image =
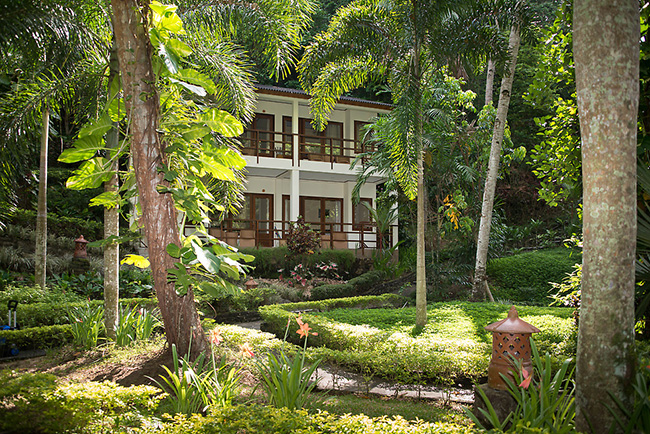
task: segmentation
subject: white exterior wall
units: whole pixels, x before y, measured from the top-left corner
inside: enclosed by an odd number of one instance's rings
[[[256,113],[274,115],[275,140],[282,140],[283,117],[287,116],[292,118],[292,128],[294,136],[294,146],[293,159],[275,158],[251,155],[244,155],[248,171],[246,193],[273,194],[273,220],[282,221],[282,198],[285,194],[297,199],[302,196],[334,198],[343,199],[343,217],[344,231],[351,233],[353,220],[352,193],[356,180],[356,169],[350,170],[349,163],[304,160],[299,160],[298,143],[299,118],[312,119],[307,99],[301,96],[268,94],[261,91],[258,95],[258,103]],[[368,122],[387,110],[344,102],[338,104],[329,117],[330,121],[343,123],[344,140],[354,140],[354,121]],[[382,177],[372,177],[361,189],[361,198],[369,198],[376,205],[376,186],[384,181]],[[363,234],[348,233],[348,248],[354,249],[359,247],[359,236],[374,244],[374,235],[367,232]],[[295,220],[299,212],[299,201],[291,200],[290,220]],[[350,147],[353,142],[346,142],[344,146]]]

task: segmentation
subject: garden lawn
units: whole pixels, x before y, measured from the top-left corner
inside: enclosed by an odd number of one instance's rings
[[[304,313],[303,318],[320,335],[313,341],[322,347],[312,349],[312,355],[350,368],[365,375],[372,375],[407,384],[435,383],[448,386],[459,382],[466,384],[486,376],[490,356],[491,334],[484,330],[485,326],[506,317],[510,306],[498,304],[458,302],[430,304],[428,308],[428,323],[419,335],[414,333],[415,309],[411,307],[399,309],[336,309],[325,312]],[[556,362],[575,356],[576,340],[576,331],[571,314],[573,309],[525,306],[518,308],[520,317],[542,331],[533,336],[541,354],[549,353]]]

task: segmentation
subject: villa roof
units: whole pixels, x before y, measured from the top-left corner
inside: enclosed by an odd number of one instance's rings
[[[261,94],[275,95],[291,97],[302,99],[309,99],[310,95],[303,90],[266,85],[256,84],[257,91]],[[385,110],[390,110],[394,107],[390,104],[366,100],[347,96],[343,96],[339,98],[339,102],[344,104],[358,106],[367,107]]]

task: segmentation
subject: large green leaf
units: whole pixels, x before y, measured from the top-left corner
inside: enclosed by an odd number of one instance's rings
[[[122,204],[122,200],[121,197],[117,191],[106,191],[91,199],[89,206],[103,206],[108,209],[111,209]]]
[[[111,129],[113,125],[110,117],[108,113],[104,112],[99,118],[92,122],[87,124],[82,127],[79,133],[80,138],[88,136],[102,137],[105,134]]]
[[[226,137],[236,137],[243,134],[243,124],[237,119],[229,113],[215,108],[211,108],[202,114],[201,119],[204,123],[214,131]]]
[[[113,171],[108,169],[107,159],[101,157],[96,157],[83,163],[66,182],[66,187],[72,189],[77,190],[89,188],[98,188],[105,182],[110,180],[114,173]]]
[[[216,179],[227,181],[235,181],[234,173],[231,169],[215,159],[208,155],[203,154],[199,157],[202,164],[202,168]]]
[[[199,261],[207,271],[213,274],[217,274],[220,270],[222,262],[222,260],[208,249],[195,242],[192,242],[192,249],[196,256]]]
[[[103,136],[92,135],[79,138],[72,147],[65,150],[59,156],[58,161],[66,163],[73,163],[90,159],[96,155],[97,151],[105,148]]]
[[[148,259],[140,255],[129,254],[119,263],[124,264],[133,265],[139,268],[144,269],[149,267],[150,263]]]
[[[174,78],[189,83],[202,87],[207,93],[214,94],[216,91],[216,87],[212,79],[207,75],[197,71],[193,69],[180,69]]]
[[[202,138],[211,133],[211,129],[205,125],[199,124],[191,124],[187,126],[180,128],[180,132],[184,140],[191,142]]]
[[[207,94],[206,90],[203,87],[195,85],[179,80],[170,77],[170,81],[175,84],[177,84],[183,87],[193,93],[199,96],[206,96]]]

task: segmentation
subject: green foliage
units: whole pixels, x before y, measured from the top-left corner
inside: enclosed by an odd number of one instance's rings
[[[318,250],[320,243],[320,235],[307,224],[302,216],[299,216],[296,222],[291,222],[287,235],[287,249],[294,255],[311,254]]]
[[[650,361],[646,358],[640,358],[637,372],[632,383],[634,397],[631,407],[623,403],[615,396],[610,394],[616,405],[616,410],[609,408],[615,419],[615,425],[626,433],[645,433],[650,432]]]
[[[0,431],[10,433],[30,432],[49,433],[58,433],[62,432],[81,433],[121,432],[130,429],[144,426],[150,422],[161,398],[158,388],[150,386],[139,386],[123,387],[111,382],[102,382],[72,383],[57,385],[53,376],[46,374],[20,374],[6,370],[0,373],[0,395],[7,405],[0,407]]]
[[[246,433],[307,434],[336,433],[359,434],[381,434],[388,433],[397,434],[428,433],[449,434],[468,434],[472,432],[470,428],[451,423],[439,422],[429,423],[418,420],[408,421],[398,416],[393,418],[383,417],[372,418],[362,415],[333,415],[326,412],[311,413],[305,410],[291,410],[284,408],[276,408],[258,405],[241,405],[225,409],[215,409],[207,416],[196,415],[188,416],[178,415],[164,424],[162,429],[151,427],[143,430],[143,434],[153,433],[168,434],[184,434],[188,432],[199,434],[229,434]]]
[[[60,347],[73,341],[72,327],[69,323],[63,325],[53,325],[27,328],[16,330],[0,330],[0,342],[4,339],[7,345],[14,345],[21,350],[32,349],[39,349]]]
[[[333,263],[337,264],[339,274],[346,276],[353,273],[356,262],[354,252],[347,250],[335,250],[325,249],[317,251],[313,254],[291,255],[287,247],[259,248],[241,248],[240,252],[247,255],[253,256],[255,259],[248,264],[254,269],[249,273],[255,277],[270,278],[277,278],[280,273],[278,270],[290,270],[299,264],[309,269],[314,269],[318,263]]]
[[[57,286],[61,291],[68,292],[72,292],[78,294],[84,298],[88,299],[97,300],[103,299],[103,289],[104,283],[103,278],[99,272],[90,271],[82,274],[71,273],[65,272],[59,275],[55,274],[48,280],[48,285],[53,286]]]
[[[366,291],[370,289],[377,284],[385,280],[385,273],[379,270],[373,270],[366,273],[351,279],[348,283],[354,286],[357,291]]]
[[[341,284],[327,284],[314,287],[311,291],[311,300],[323,300],[356,296],[358,292],[354,285],[347,283]]]
[[[103,223],[94,220],[72,217],[62,216],[52,213],[48,213],[47,220],[48,235],[75,239],[82,235],[88,240],[99,240],[103,238]],[[11,219],[10,223],[15,225],[29,228],[35,231],[36,225],[36,212],[31,210],[17,209]]]
[[[554,248],[556,249],[543,250],[524,253],[492,260],[488,263],[487,272],[492,284],[494,297],[498,299],[531,304],[548,305],[551,301],[549,292],[553,287],[551,282],[560,282],[570,273],[576,263],[581,261],[581,254],[566,248]]]
[[[310,379],[322,361],[319,359],[305,367],[306,348],[309,335],[317,336],[317,333],[310,333],[310,328],[307,323],[303,323],[299,315],[296,319],[299,328],[296,333],[305,338],[303,347],[301,352],[292,356],[287,355],[284,350],[284,344],[278,357],[271,352],[267,352],[267,360],[257,362],[262,384],[270,404],[275,407],[280,408],[285,407],[291,410],[304,408],[311,398],[311,393],[318,383]],[[285,344],[289,330],[289,323],[288,321],[283,342]]]
[[[104,307],[101,305],[92,306],[88,303],[84,306],[80,306],[68,311],[68,317],[72,328],[73,340],[74,344],[85,349],[90,349],[96,347],[99,341],[101,333],[105,332],[104,323]]]
[[[577,200],[580,196],[582,179],[581,168],[580,137],[575,88],[575,71],[572,48],[572,11],[568,3],[563,3],[552,26],[544,31],[545,43],[541,45],[542,49],[541,61],[537,65],[534,79],[524,97],[533,107],[550,107],[554,114],[534,119],[542,137],[542,142],[530,151],[530,163],[533,168],[533,172],[540,180],[539,195],[552,207],[564,202]]]
[[[192,287],[214,297],[226,294],[237,294],[241,290],[231,281],[239,281],[250,267],[239,262],[249,262],[253,260],[252,256],[243,254],[233,247],[214,238],[205,245],[198,236],[192,235],[183,239],[182,248],[174,244],[169,244],[166,250],[169,255],[180,260],[173,269],[168,270],[168,280],[175,282],[175,288],[178,295],[183,296]]]
[[[16,282],[0,290],[0,314],[3,314],[1,309],[6,308],[8,300],[14,300],[18,301],[19,305],[38,303],[48,303],[54,305],[58,305],[63,303],[76,302],[80,302],[84,299],[74,292],[64,291],[57,287],[45,288],[38,286],[30,286]]]
[[[313,288],[311,292],[311,300],[322,300],[334,298],[352,297],[369,290],[377,284],[385,280],[385,272],[380,270],[373,270],[349,280],[348,283],[321,285]]]
[[[172,343],[173,371],[163,365],[166,375],[160,375],[161,381],[152,379],[162,389],[167,389],[170,393],[167,397],[167,402],[171,407],[172,413],[188,415],[205,411],[210,406],[218,405],[222,407],[229,407],[238,388],[240,377],[238,369],[222,364],[217,369],[214,355],[211,351],[211,367],[207,361],[203,352],[192,362],[188,356],[179,357],[175,345]]]
[[[153,311],[141,308],[135,303],[130,310],[121,306],[115,341],[117,346],[128,346],[139,340],[147,340],[151,338],[155,330],[163,325],[157,314]]]
[[[303,311],[303,319],[320,332],[309,342],[318,348],[311,348],[311,357],[322,357],[327,361],[341,365],[368,376],[378,376],[401,383],[412,384],[433,382],[444,385],[459,381],[476,379],[486,375],[492,336],[482,327],[505,317],[509,306],[484,303],[435,303],[428,307],[429,322],[418,336],[411,335],[416,314],[414,308],[393,309],[389,308],[370,309],[371,303],[390,302],[391,307],[400,307],[404,304],[398,296],[388,295],[377,297],[363,297],[261,307],[260,312],[269,330],[280,336],[291,316],[290,311]],[[521,318],[543,330],[534,337],[539,347],[552,354],[554,364],[559,365],[559,360],[575,355],[577,334],[571,320],[569,310],[559,308],[519,307]]]
[[[103,301],[96,300],[81,302],[50,302],[46,297],[44,302],[39,301],[28,304],[19,304],[17,308],[17,319],[20,326],[26,328],[48,325],[68,324],[68,312],[88,305],[92,308],[103,305]],[[156,299],[123,299],[119,301],[121,305],[129,308],[137,304],[142,307],[148,309],[154,309],[157,305]],[[7,318],[7,303],[0,303],[0,318]]]

